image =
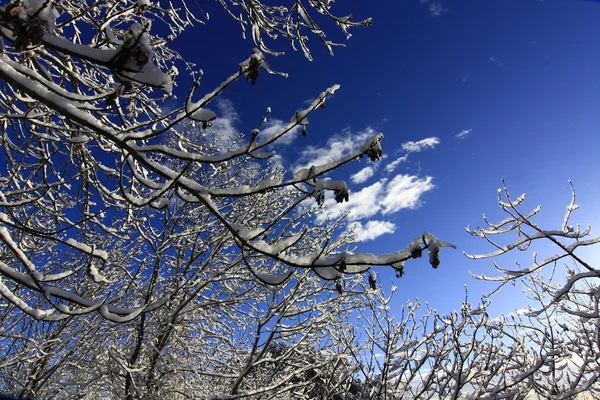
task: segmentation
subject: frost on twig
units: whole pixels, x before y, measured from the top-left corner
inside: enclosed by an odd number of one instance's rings
[[[514,282],[518,280],[528,280],[533,282],[542,292],[540,299],[542,304],[538,311],[529,314],[536,315],[561,301],[570,293],[578,291],[576,283],[582,284],[590,278],[600,278],[600,271],[594,266],[583,259],[580,255],[580,249],[600,242],[600,237],[587,238],[591,235],[591,225],[582,230],[579,226],[573,227],[568,224],[573,211],[579,208],[575,203],[575,191],[571,183],[571,200],[569,204],[560,229],[545,229],[532,220],[537,215],[541,208],[537,207],[528,213],[521,212],[520,208],[524,202],[525,194],[513,200],[506,186],[498,190],[498,202],[502,210],[510,216],[498,223],[491,223],[484,217],[487,227],[473,230],[467,227],[467,231],[472,235],[484,239],[493,246],[496,250],[486,254],[479,254],[473,255],[465,253],[468,258],[475,259],[491,258],[503,255],[515,249],[522,251],[528,250],[533,243],[541,240],[551,242],[557,252],[541,259],[534,253],[530,266],[523,267],[516,261],[517,269],[509,269],[501,267],[494,261],[495,269],[502,275],[492,277],[482,274],[471,274],[477,279],[488,281],[499,282],[499,286],[490,294],[495,293],[508,282]],[[562,263],[574,263],[579,273],[573,271],[569,273],[567,282],[559,285],[547,282],[541,277],[544,267],[551,266],[553,272]],[[518,236],[507,244],[502,244],[496,240],[495,236],[503,236],[514,232]]]
[[[363,273],[380,264],[404,272],[404,262],[429,250],[431,265],[438,267],[440,249],[448,244],[424,233],[405,249],[386,255],[352,253],[343,218],[315,224],[316,203],[329,190],[340,203],[352,195],[343,181],[328,181],[326,175],[363,154],[375,161],[382,157],[382,134],[376,135],[348,157],[291,175],[271,161],[274,144],[308,125],[312,113],[323,108],[340,86],[327,87],[307,108],[290,114],[288,122],[268,135],[264,126],[270,107],[248,136],[219,130],[213,125],[215,100],[238,81],[248,80],[259,90],[263,72],[282,75],[271,68],[264,56],[275,54],[267,40],[280,36],[299,46],[309,58],[306,34],[318,37],[329,50],[338,45],[319,28],[319,14],[335,24],[349,37],[351,27],[371,24],[332,14],[332,2],[296,0],[289,8],[255,1],[220,0],[221,5],[244,29],[249,28],[258,48],[239,64],[221,66],[229,74],[211,88],[200,87],[202,72],[170,46],[191,25],[204,22],[209,18],[196,1],[161,2],[142,0],[87,2],[76,0],[22,0],[2,9],[0,32],[3,40],[0,58],[0,156],[4,168],[0,178],[0,298],[0,386],[22,398],[68,398],[91,396],[132,400],[144,398],[346,398],[359,365],[347,362],[354,348],[328,339],[350,327],[351,314],[381,290],[366,290]],[[181,102],[174,84],[187,85],[180,70],[191,73],[193,82]],[[203,51],[204,33],[196,49]]]
[[[37,317],[60,319],[94,311],[113,322],[127,322],[161,307],[169,296],[203,287],[199,275],[207,265],[240,265],[252,278],[277,287],[286,285],[298,270],[312,271],[325,280],[339,280],[343,275],[363,272],[375,265],[391,266],[403,272],[404,262],[429,249],[431,266],[439,266],[439,251],[446,244],[425,233],[416,245],[389,255],[349,254],[342,257],[339,249],[349,244],[349,237],[338,234],[341,221],[314,227],[311,196],[321,201],[329,190],[338,202],[348,201],[351,195],[344,181],[328,181],[325,175],[365,154],[374,162],[382,157],[382,134],[376,134],[349,156],[287,175],[278,166],[262,161],[273,156],[272,145],[296,129],[306,127],[311,113],[321,109],[339,88],[336,84],[323,91],[307,108],[294,112],[287,124],[263,138],[259,131],[270,109],[249,138],[235,135],[224,140],[211,124],[216,118],[210,104],[239,79],[258,83],[260,67],[275,74],[263,55],[272,53],[262,39],[280,34],[307,50],[303,32],[308,29],[330,47],[335,46],[318,27],[311,13],[316,12],[332,20],[348,35],[351,27],[370,24],[370,20],[354,22],[350,16],[336,18],[328,5],[311,0],[309,9],[298,1],[290,8],[223,0],[222,5],[240,7],[241,14],[231,14],[243,27],[251,27],[258,48],[242,63],[230,66],[231,74],[218,85],[199,94],[201,73],[168,46],[191,24],[199,22],[185,0],[180,8],[143,0],[99,3],[92,6],[76,2],[25,0],[3,9],[0,31],[8,45],[0,60],[0,76],[5,86],[0,95],[2,150],[7,170],[0,183],[4,284],[14,306]],[[172,91],[179,62],[196,78],[181,105],[173,98],[166,112],[163,101]],[[183,283],[174,278],[181,272]],[[23,59],[21,49],[30,53]]]
[[[285,180],[283,174],[244,168],[243,164],[260,157],[260,150],[279,139],[300,122],[296,119],[264,141],[238,147],[224,153],[205,145],[204,137],[196,143],[197,134],[187,136],[176,133],[162,145],[146,140],[168,133],[158,125],[149,130],[142,124],[137,130],[121,131],[97,118],[84,107],[76,107],[62,95],[84,102],[85,96],[68,94],[41,75],[35,75],[36,81],[25,79],[25,71],[18,64],[0,60],[0,74],[5,80],[84,130],[87,141],[76,140],[73,144],[77,162],[76,175],[69,179],[83,185],[82,193],[93,190],[86,198],[80,221],[59,220],[57,232],[62,232],[62,225],[75,226],[88,224],[126,242],[132,228],[138,236],[145,237],[153,232],[152,218],[134,216],[150,208],[168,217],[178,202],[199,206],[225,232],[234,238],[243,252],[250,253],[250,264],[261,263],[263,257],[290,268],[310,268],[325,280],[340,278],[339,257],[329,255],[344,242],[330,241],[334,234],[329,230],[324,244],[305,232],[298,243],[283,246],[279,239],[295,210],[302,201],[314,193],[298,189],[298,184],[313,186],[315,191],[332,190],[338,201],[347,201],[349,194],[344,182],[326,181],[318,178],[363,154],[380,154],[382,134],[375,135],[355,152],[331,163],[296,172],[292,179]],[[418,254],[411,246],[411,251],[402,251],[384,256],[354,254],[346,258],[346,273],[354,274],[366,271],[373,265],[386,265],[399,268],[400,263]],[[253,221],[230,212],[246,204],[253,204],[260,199],[267,202],[274,197],[283,199],[278,208],[266,207],[255,209],[266,214],[253,222],[260,221],[263,228],[259,234],[247,235],[245,221]],[[204,106],[213,96],[239,77],[239,72],[196,103],[187,102],[185,109],[171,114],[171,125],[190,116],[206,119],[214,117]],[[110,306],[99,309],[106,318],[124,321],[152,308],[161,299],[150,297],[136,302],[135,312],[122,316]],[[435,268],[439,263],[438,252],[445,244],[427,235],[423,235],[423,248],[430,248],[430,262]],[[289,276],[288,272],[274,275],[259,268],[252,269],[258,279],[268,283],[283,284]],[[101,302],[61,294],[60,299],[88,309]],[[305,116],[317,109],[339,87],[335,86],[325,92],[306,110]],[[56,172],[58,182],[46,196],[56,196],[69,184],[63,183],[66,177]],[[123,215],[127,222],[121,226],[110,221],[102,209]],[[116,284],[120,280],[103,273],[104,280],[94,273],[96,284]],[[90,256],[97,255],[92,251],[84,251],[90,240],[85,237],[75,249]],[[59,130],[49,129],[55,140],[72,140]],[[243,179],[231,180],[230,168],[245,174],[252,174]],[[66,244],[54,237],[60,233],[52,233],[48,244],[52,247]],[[43,293],[47,287],[44,282],[27,286]],[[113,157],[96,158],[94,148],[100,149]],[[122,267],[107,258],[113,272]],[[20,191],[5,191],[5,196],[19,196]],[[21,202],[37,201],[33,198],[17,201],[12,207],[19,207]],[[26,179],[17,173],[12,179]],[[30,232],[38,232],[39,227],[32,227]],[[216,168],[212,174],[205,166]],[[307,223],[304,217],[295,223]],[[39,182],[41,191],[47,184]],[[18,230],[19,222],[12,226]],[[166,117],[162,123],[169,123]]]

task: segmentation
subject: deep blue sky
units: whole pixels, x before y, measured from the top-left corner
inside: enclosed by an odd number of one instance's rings
[[[275,118],[286,120],[327,87],[338,82],[342,88],[311,121],[308,138],[301,137],[279,150],[286,165],[291,167],[306,146],[324,146],[331,137],[341,139],[358,135],[369,127],[385,134],[384,151],[388,156],[370,180],[360,184],[348,183],[354,193],[383,179],[391,180],[398,174],[410,174],[419,178],[432,177],[433,189],[419,195],[418,206],[370,218],[394,224],[396,231],[360,245],[359,249],[383,254],[403,247],[425,229],[458,246],[459,251],[443,251],[441,268],[433,270],[425,259],[407,264],[405,277],[398,281],[391,272],[378,271],[383,282],[396,281],[398,302],[417,297],[444,312],[458,308],[467,283],[471,300],[494,286],[474,281],[467,272],[494,274],[490,261],[468,261],[461,253],[493,250],[481,241],[466,234],[463,226],[483,224],[481,216],[484,212],[493,219],[504,218],[496,204],[496,190],[504,177],[515,196],[527,191],[529,206],[544,205],[539,221],[549,228],[559,228],[570,194],[567,179],[573,179],[582,209],[575,217],[580,223],[599,222],[597,200],[600,196],[599,168],[600,86],[600,57],[599,36],[600,2],[580,0],[425,1],[407,0],[365,2],[356,0],[334,3],[332,10],[338,14],[353,13],[358,18],[373,17],[373,27],[352,29],[353,36],[348,42],[333,24],[322,24],[329,37],[348,44],[331,57],[315,37],[309,42],[315,61],[311,63],[299,53],[293,53],[284,38],[270,44],[276,49],[287,51],[285,56],[268,60],[276,68],[290,74],[286,79],[262,73],[255,87],[241,81],[223,94],[236,112],[235,128],[246,132],[253,128],[269,105]],[[202,87],[208,90],[232,73],[254,47],[250,40],[242,40],[239,27],[215,3],[206,5],[211,17],[207,24],[193,29],[175,44],[181,53],[205,71]],[[412,154],[391,173],[385,172],[385,165],[403,155],[402,143],[436,137],[440,139],[436,147]],[[503,295],[495,298],[496,310],[509,311],[522,305],[522,301]],[[370,163],[362,161],[340,171],[347,178]],[[526,266],[531,256],[513,253],[508,259],[520,258]],[[435,16],[429,8],[438,3],[444,12]],[[456,137],[459,132],[471,129],[463,140]]]

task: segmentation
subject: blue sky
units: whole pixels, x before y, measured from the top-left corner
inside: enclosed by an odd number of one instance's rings
[[[399,303],[417,297],[444,312],[458,308],[467,283],[471,301],[494,286],[472,280],[468,272],[493,274],[491,261],[467,261],[461,251],[476,253],[492,250],[481,241],[466,234],[463,227],[482,224],[482,212],[494,220],[504,218],[496,204],[496,191],[504,177],[514,196],[527,191],[529,207],[544,205],[539,222],[549,228],[558,228],[571,195],[567,180],[573,180],[582,209],[574,217],[583,224],[598,222],[599,175],[600,163],[596,153],[600,142],[600,86],[600,49],[597,44],[599,34],[600,2],[580,0],[427,1],[407,0],[365,2],[356,0],[335,3],[332,10],[338,14],[353,13],[358,18],[373,17],[373,27],[352,29],[353,37],[332,58],[315,37],[309,41],[315,60],[309,63],[301,53],[293,52],[283,38],[270,44],[276,49],[287,51],[285,56],[268,59],[272,66],[290,74],[287,79],[262,73],[255,86],[241,82],[226,90],[222,103],[213,105],[220,117],[215,126],[246,132],[256,126],[268,105],[273,109],[271,124],[277,127],[277,119],[288,121],[294,112],[335,82],[342,86],[326,108],[311,116],[307,139],[297,134],[278,150],[285,166],[294,167],[322,156],[353,142],[371,131],[384,133],[383,149],[388,158],[381,160],[364,183],[357,174],[352,182],[349,177],[374,164],[364,160],[345,167],[334,178],[347,178],[352,196],[362,192],[364,203],[352,203],[354,218],[362,227],[392,231],[360,245],[358,249],[382,254],[402,248],[425,229],[458,246],[458,251],[443,250],[441,268],[433,270],[425,259],[407,264],[405,276],[398,281],[392,271],[378,270],[381,280],[389,288],[392,279],[398,287],[396,298]],[[216,3],[207,5],[211,18],[206,25],[190,30],[174,46],[205,72],[201,87],[209,90],[237,69],[237,64],[251,53],[252,41],[242,39],[239,28]],[[496,311],[508,311],[523,306],[522,300],[508,292],[494,299]],[[344,35],[331,25],[324,25],[329,38],[345,42]],[[531,260],[529,255],[512,254],[509,261],[518,257],[525,263]],[[407,155],[391,173],[387,165]],[[370,212],[366,199],[374,199]],[[468,131],[461,139],[456,135]]]

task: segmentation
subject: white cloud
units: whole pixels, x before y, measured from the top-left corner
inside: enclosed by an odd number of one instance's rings
[[[408,152],[419,152],[428,148],[433,148],[440,143],[439,138],[435,137],[426,138],[415,142],[413,141],[409,141],[402,144],[402,149]]]
[[[472,129],[465,129],[467,130],[463,130],[454,136],[461,139],[465,139],[467,135],[469,135],[471,133]]]
[[[278,119],[270,118],[263,125],[258,136],[258,141],[263,141],[282,130],[288,125],[288,123]],[[301,129],[301,125],[296,125],[286,133],[277,140],[273,145],[280,145],[284,146],[289,145],[298,138],[299,133]]]
[[[350,176],[351,181],[354,183],[358,184],[366,182],[366,181],[374,175],[374,168],[371,166],[367,166],[356,173]]]
[[[239,142],[241,133],[236,126],[241,122],[239,115],[235,109],[234,105],[229,99],[217,98],[215,104],[218,111],[217,117],[212,123],[213,130],[217,136],[217,140],[222,147],[226,149],[234,142]],[[288,123],[276,118],[268,118],[266,122],[262,125],[257,141],[263,141],[286,127]],[[300,126],[295,126],[276,141],[272,146],[283,146],[290,145],[299,136]],[[249,140],[249,131],[247,134],[245,139]]]
[[[355,134],[344,133],[340,135],[336,135],[328,140],[327,144],[323,147],[309,146],[301,151],[297,162],[292,169],[295,171],[299,169],[309,167],[313,165],[317,166],[336,161],[356,150],[376,133],[373,129],[368,128],[363,131]]]
[[[352,228],[357,235],[358,240],[362,241],[366,241],[373,240],[382,235],[390,233],[394,233],[396,228],[395,224],[388,221],[371,220],[373,221],[369,221],[364,225],[359,222],[353,224]]]
[[[349,221],[354,221],[366,218],[370,218],[379,212],[381,208],[377,199],[383,198],[386,180],[384,179],[364,188],[357,192],[351,192],[349,198],[349,202],[338,203],[332,198],[328,198],[325,202],[325,212],[317,216],[318,221],[324,221],[327,217],[336,218],[347,212],[351,213],[347,217]]]
[[[227,149],[235,141],[239,139],[240,132],[234,126],[236,122],[239,122],[239,115],[235,110],[233,104],[230,100],[219,98],[217,98],[216,103],[218,111],[217,113],[218,117],[212,121],[212,128],[218,138],[218,141],[223,148]]]
[[[384,214],[394,213],[405,208],[412,209],[417,208],[420,204],[420,198],[422,194],[434,188],[436,186],[431,182],[433,178],[429,176],[422,178],[416,176],[406,175],[397,175],[397,176],[387,184],[385,197],[381,200],[382,212]]]
[[[400,163],[405,162],[406,162],[408,158],[408,154],[399,158],[385,166],[385,170],[389,173],[393,172]]]
[[[275,154],[268,160],[271,162],[277,164],[281,166],[284,166],[284,158],[279,154]]]
[[[390,181],[383,179],[369,186],[363,188],[357,192],[351,192],[349,198],[349,202],[338,203],[332,198],[328,198],[325,202],[325,209],[323,213],[318,215],[317,219],[321,222],[328,218],[336,218],[349,211],[348,221],[356,221],[372,217],[379,213],[386,215],[394,213],[404,209],[413,209],[421,206],[421,195],[435,187],[430,176],[422,177],[401,174],[396,176]]]

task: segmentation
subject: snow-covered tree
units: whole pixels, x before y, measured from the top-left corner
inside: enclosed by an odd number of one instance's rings
[[[600,319],[598,313],[598,269],[578,250],[600,242],[600,237],[590,237],[590,228],[582,229],[568,225],[572,212],[577,209],[574,190],[560,229],[544,229],[533,220],[540,207],[528,213],[520,211],[525,195],[512,199],[505,185],[499,192],[498,204],[509,217],[496,224],[486,221],[487,227],[467,231],[490,242],[497,250],[488,254],[467,256],[471,258],[497,257],[514,249],[525,251],[540,240],[553,244],[558,250],[542,260],[533,253],[533,263],[528,267],[508,270],[494,263],[502,276],[494,278],[478,274],[475,278],[500,283],[500,287],[511,281],[523,283],[523,293],[533,303],[508,315],[490,318],[487,311],[492,300],[486,298],[474,306],[466,298],[459,310],[443,316],[428,306],[421,312],[419,300],[408,303],[399,310],[391,307],[393,295],[385,296],[382,290],[368,293],[368,305],[359,312],[356,327],[342,332],[336,339],[349,351],[349,364],[355,367],[355,391],[347,398],[364,399],[438,398],[496,399],[500,398],[521,399],[531,398],[562,399],[575,398],[580,393],[585,392],[595,398],[600,390],[598,379],[600,372]],[[505,236],[516,232],[517,238],[504,245],[492,239],[495,235]]]
[[[190,70],[196,78],[182,106],[166,112],[161,106],[170,98],[180,58],[168,45],[195,22],[202,22],[202,11],[184,2],[164,8],[150,2],[113,1],[90,5],[77,1],[24,0],[6,5],[2,11],[3,52],[0,58],[0,78],[4,82],[0,99],[3,164],[1,232],[3,250],[1,294],[17,308],[39,320],[56,320],[94,311],[115,322],[125,322],[164,306],[167,291],[179,290],[179,275],[162,263],[174,257],[179,268],[219,244],[208,242],[192,246],[184,241],[205,228],[191,226],[193,221],[206,221],[228,247],[234,243],[241,262],[247,265],[255,278],[267,284],[282,284],[298,270],[310,269],[326,280],[338,280],[345,274],[362,273],[377,264],[399,268],[403,262],[430,247],[434,261],[442,243],[428,233],[421,236],[406,249],[384,256],[335,252],[343,242],[315,235],[315,230],[331,230],[325,227],[314,228],[309,216],[313,198],[322,199],[321,192],[330,191],[339,203],[348,199],[348,188],[343,181],[322,180],[324,175],[365,154],[376,162],[381,156],[382,133],[375,135],[356,151],[335,162],[302,169],[289,176],[266,163],[273,153],[266,149],[299,125],[306,126],[309,114],[321,107],[338,88],[336,84],[319,95],[308,108],[294,113],[290,123],[266,138],[259,134],[269,109],[249,135],[224,143],[209,126],[217,114],[205,107],[228,87],[243,76],[255,83],[261,68],[273,73],[262,54],[279,54],[268,47],[262,38],[283,35],[309,55],[303,31],[313,32],[330,48],[336,44],[327,40],[300,0],[289,9],[244,1],[221,2],[244,29],[249,29],[258,48],[247,60],[231,67],[232,74],[219,86],[200,95],[201,71]],[[352,25],[370,25],[370,20],[356,22],[330,14],[330,2],[309,0],[310,10],[333,20],[346,34]],[[166,228],[182,232],[175,242],[168,240],[169,251],[154,243]],[[173,215],[174,203],[187,203],[186,215]],[[188,225],[174,219],[190,219]],[[276,205],[261,209],[260,203]],[[135,257],[136,252],[154,255]],[[38,296],[34,305],[28,296]]]
[[[475,259],[497,257],[517,249],[524,252],[543,243],[552,246],[547,255],[540,259],[534,248],[530,265],[523,267],[517,259],[514,270],[493,263],[500,274],[497,278],[474,273],[476,279],[495,282],[499,285],[490,295],[497,292],[508,283],[522,282],[523,291],[531,303],[518,312],[518,318],[512,322],[502,321],[518,329],[524,342],[536,363],[527,369],[523,368],[519,376],[529,389],[545,398],[569,398],[582,391],[590,391],[595,397],[600,390],[597,380],[600,374],[600,316],[598,312],[600,271],[595,264],[595,259],[586,248],[600,243],[600,236],[591,236],[591,224],[583,230],[579,224],[571,225],[572,213],[578,209],[575,190],[571,184],[571,198],[560,226],[554,229],[545,229],[533,219],[541,210],[541,205],[528,212],[522,210],[525,194],[513,199],[505,184],[498,192],[498,203],[507,218],[497,223],[491,223],[484,217],[487,227],[467,231],[473,235],[482,238],[491,244],[496,250],[487,254],[466,256]],[[512,233],[517,236],[506,243],[499,242],[495,237],[506,237]],[[504,382],[505,387],[510,391],[511,382]]]
[[[290,123],[270,135],[260,134],[271,111],[267,109],[248,134],[224,140],[210,125],[217,116],[210,103],[239,80],[259,85],[262,71],[282,75],[271,68],[265,57],[277,56],[275,37],[285,37],[309,59],[308,35],[318,38],[330,51],[339,44],[329,41],[319,23],[333,22],[348,36],[350,28],[371,23],[332,14],[332,0],[295,0],[290,7],[243,0],[220,0],[225,12],[251,35],[257,49],[236,65],[223,65],[232,71],[217,87],[200,90],[202,72],[169,46],[186,30],[209,19],[194,1],[163,4],[146,1],[19,0],[1,8],[0,97],[0,327],[0,388],[24,397],[157,399],[162,398],[384,398],[419,397],[523,398],[532,391],[549,398],[566,398],[584,390],[598,391],[600,327],[598,312],[598,270],[578,253],[579,248],[597,243],[600,238],[586,239],[590,231],[568,225],[575,206],[574,195],[560,230],[544,230],[531,220],[539,210],[521,214],[522,197],[512,200],[505,187],[498,202],[509,218],[470,233],[492,242],[497,251],[481,257],[494,257],[543,239],[559,247],[559,253],[514,271],[499,267],[502,277],[475,276],[504,284],[521,280],[535,305],[522,314],[490,320],[485,311],[486,302],[474,307],[465,302],[460,311],[443,317],[429,309],[419,316],[417,302],[407,305],[400,317],[394,317],[373,273],[367,285],[362,275],[373,266],[389,266],[404,273],[404,263],[428,250],[431,266],[438,267],[440,249],[451,246],[425,231],[401,251],[381,256],[353,252],[351,233],[343,233],[341,219],[318,224],[314,216],[327,194],[342,203],[350,196],[345,182],[326,180],[327,174],[363,155],[374,161],[381,159],[383,134],[374,135],[356,151],[331,163],[288,172],[270,161],[272,145],[309,120],[339,88],[336,84],[322,92],[307,108],[291,113]],[[185,100],[173,107],[175,83],[186,85],[178,70],[192,74]],[[505,246],[492,241],[494,234],[518,233],[517,240]],[[567,259],[568,269],[559,265],[551,279],[541,273]],[[565,272],[566,282],[556,282]]]
[[[285,37],[311,59],[307,34],[318,38],[330,51],[339,44],[330,41],[316,21],[333,22],[349,37],[349,28],[371,24],[331,13],[332,1],[296,0],[289,8],[255,1],[223,0],[220,5],[251,35],[257,49],[237,65],[223,65],[232,72],[217,87],[200,90],[201,72],[170,46],[186,30],[209,19],[197,3],[160,4],[144,0],[89,3],[77,0],[16,0],[0,8],[1,51],[0,56],[0,160],[0,309],[1,387],[21,395],[72,398],[164,398],[213,396],[281,396],[340,391],[341,385],[322,382],[317,369],[337,376],[341,358],[327,348],[339,345],[326,340],[358,302],[363,292],[360,275],[376,264],[402,269],[404,262],[429,250],[432,266],[438,267],[440,248],[450,245],[425,232],[402,250],[382,256],[355,253],[347,246],[353,237],[342,231],[339,219],[320,224],[313,216],[327,192],[339,202],[348,201],[349,192],[345,182],[325,180],[327,174],[363,155],[376,162],[382,155],[382,134],[376,134],[354,152],[334,162],[287,173],[270,160],[271,146],[299,126],[306,127],[310,113],[321,108],[339,86],[334,85],[322,92],[307,108],[293,112],[289,123],[269,136],[260,133],[271,111],[267,109],[249,134],[224,140],[210,124],[218,115],[209,108],[218,96],[239,79],[260,86],[260,70],[276,74],[264,57],[282,54],[273,49],[275,37]],[[187,85],[177,72],[183,68],[194,77],[182,102],[174,107],[174,84]],[[281,364],[274,371],[271,386],[265,386],[263,370]],[[289,350],[273,357],[274,345]],[[310,353],[319,354],[317,365],[310,365]]]

